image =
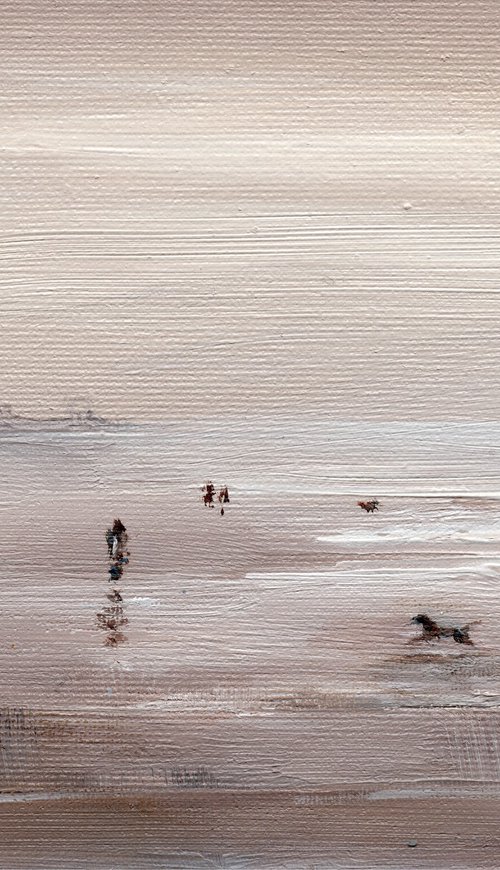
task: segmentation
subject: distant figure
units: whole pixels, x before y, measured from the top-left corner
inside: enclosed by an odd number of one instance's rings
[[[222,488],[221,489],[219,493],[218,499],[220,503],[229,503],[230,499],[229,498],[228,488],[227,486]]]
[[[214,508],[214,500],[215,488],[212,482],[208,481],[202,489],[203,494],[203,501],[206,507]]]
[[[480,624],[480,621],[475,621],[460,627],[441,626],[425,614],[419,614],[411,619],[412,622],[422,625],[422,635],[414,639],[415,642],[424,641],[439,640],[441,637],[446,638],[452,638],[457,643],[469,645],[474,645],[469,636],[470,629],[475,625]]]
[[[225,511],[222,505],[230,502],[227,486],[220,489],[218,497],[218,500],[221,505],[220,512],[220,516],[224,516]]]
[[[367,501],[358,501],[357,504],[368,513],[373,512],[376,510],[378,511],[380,502],[376,499],[372,499]]]
[[[108,553],[110,558],[112,557],[113,553],[113,548],[114,536],[112,531],[109,527],[105,532],[105,536],[108,548]]]
[[[118,535],[114,535],[113,538],[112,549],[112,553],[111,551],[112,558],[116,558],[118,551],[118,550],[120,543]]]

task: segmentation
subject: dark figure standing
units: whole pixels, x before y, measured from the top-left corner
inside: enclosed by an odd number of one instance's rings
[[[204,494],[203,499],[205,506],[212,508],[214,507],[214,498],[215,488],[213,483],[209,481],[202,489]]]
[[[220,514],[224,517],[224,509],[223,504],[229,503],[230,499],[229,500],[228,486],[221,488],[218,496],[218,500],[221,505]]]

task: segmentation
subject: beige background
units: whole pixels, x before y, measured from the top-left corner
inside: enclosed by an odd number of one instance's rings
[[[349,2],[179,4],[38,3],[3,4],[1,29],[0,398],[1,639],[0,644],[0,867],[9,868],[419,868],[494,868],[498,867],[500,611],[499,604],[499,279],[498,10],[496,2]],[[131,560],[121,584],[128,620],[126,644],[107,649],[95,621],[107,590],[104,528],[119,513],[130,531]],[[420,609],[451,623],[480,619],[473,650],[445,642],[424,649],[411,645],[410,617]],[[208,478],[229,486],[232,499],[224,518],[201,505],[199,488]],[[356,507],[356,499],[375,495],[383,502],[379,515],[367,516]]]

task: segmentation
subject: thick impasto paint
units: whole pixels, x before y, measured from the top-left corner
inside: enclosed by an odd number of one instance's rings
[[[498,867],[500,792],[500,547],[498,290],[500,181],[497,135],[499,17],[496,2],[313,0],[309,3],[162,3],[18,2],[4,5],[0,43],[2,49],[0,455],[0,868],[7,870],[202,870],[360,870],[493,870]]]

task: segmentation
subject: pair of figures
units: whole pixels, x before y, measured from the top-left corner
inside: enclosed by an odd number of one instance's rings
[[[204,505],[210,508],[215,508],[215,486],[210,480],[202,487]],[[226,485],[220,489],[217,497],[218,501],[221,506],[219,514],[224,515],[224,509],[223,505],[229,503],[230,499],[229,498],[228,487]]]

